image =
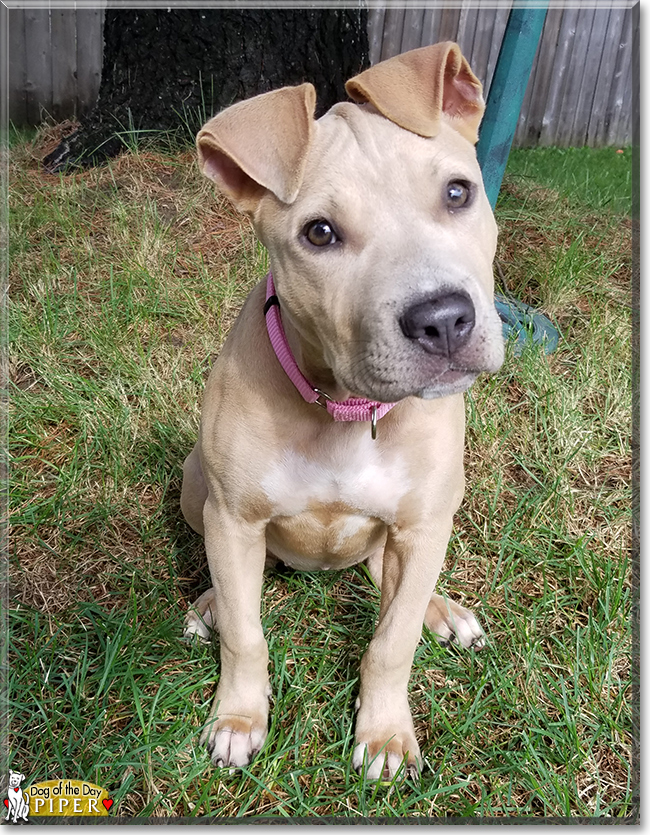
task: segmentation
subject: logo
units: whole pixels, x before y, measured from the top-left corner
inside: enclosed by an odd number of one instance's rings
[[[9,796],[3,801],[7,809],[6,821],[12,821],[16,824],[20,818],[27,822],[29,813],[29,800],[26,796],[26,793],[20,788],[21,784],[25,777],[22,773],[9,770],[7,794]]]
[[[8,798],[3,801],[8,811],[5,820],[17,823],[19,819],[27,821],[30,814],[32,819],[39,817],[107,816],[114,802],[108,795],[108,791],[95,784],[80,780],[55,779],[32,784],[26,789],[19,788],[26,775],[10,770],[8,784]]]

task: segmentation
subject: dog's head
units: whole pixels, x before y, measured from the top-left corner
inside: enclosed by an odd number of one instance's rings
[[[9,788],[16,788],[20,786],[21,782],[25,779],[25,775],[21,773],[9,770],[9,775],[8,784]]]
[[[209,121],[196,137],[201,168],[251,218],[256,231],[268,249],[282,312],[314,353],[324,358],[339,386],[356,395],[391,402],[410,395],[439,397],[467,389],[481,371],[497,371],[504,357],[501,324],[494,307],[492,267],[496,244],[496,226],[485,194],[474,148],[484,107],[481,86],[455,43],[443,43],[405,53],[375,66],[350,80],[345,87],[356,103],[338,103],[319,120],[314,121],[315,91],[311,84],[280,89],[233,105]]]

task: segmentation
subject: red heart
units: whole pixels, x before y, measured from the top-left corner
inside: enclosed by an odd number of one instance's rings
[[[106,798],[102,800],[102,802],[107,811],[111,808],[114,802],[111,798]]]
[[[4,805],[8,808],[9,803],[8,799],[5,798],[4,801]]]

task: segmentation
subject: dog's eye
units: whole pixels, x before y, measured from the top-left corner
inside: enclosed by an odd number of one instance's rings
[[[471,194],[469,185],[460,181],[451,181],[446,188],[446,201],[448,209],[455,209],[463,207],[467,205],[470,199]]]
[[[318,247],[326,246],[336,242],[338,239],[331,225],[325,220],[321,219],[310,223],[305,230],[305,234],[310,243]]]

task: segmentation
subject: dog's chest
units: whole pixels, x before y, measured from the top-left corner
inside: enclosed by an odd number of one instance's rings
[[[368,439],[353,445],[349,444],[325,450],[321,447],[313,456],[294,450],[286,450],[264,474],[260,484],[273,508],[273,518],[267,530],[269,550],[288,564],[300,569],[341,568],[364,559],[384,542],[387,526],[395,521],[400,502],[411,487],[405,461],[396,454],[381,453],[368,434]]]
[[[313,506],[337,503],[347,506],[351,512],[379,519],[390,525],[395,519],[400,501],[410,489],[411,483],[405,461],[398,453],[382,451],[368,433],[359,441],[326,448],[322,445],[312,454],[292,449],[285,450],[270,466],[262,477],[261,486],[272,506],[274,515],[291,516],[298,514]]]

